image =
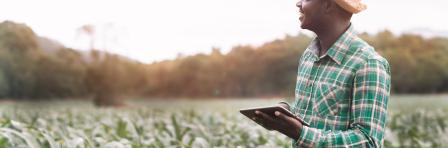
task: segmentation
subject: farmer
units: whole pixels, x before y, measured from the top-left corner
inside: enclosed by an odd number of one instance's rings
[[[353,14],[366,9],[366,5],[357,0],[302,0],[297,3],[300,13],[301,28],[314,32],[317,36],[310,44],[301,56],[299,63],[295,93],[295,102],[290,105],[284,101],[278,104],[288,109],[310,126],[305,126],[301,122],[277,111],[274,116],[270,116],[257,110],[255,120],[260,123],[268,130],[275,130],[293,139],[293,147],[383,147],[388,102],[390,94],[390,70],[388,62],[374,50],[374,48],[355,35],[353,26],[350,21]]]

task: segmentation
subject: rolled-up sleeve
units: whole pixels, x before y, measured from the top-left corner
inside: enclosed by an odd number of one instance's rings
[[[350,126],[348,130],[342,131],[324,131],[320,129],[309,127],[303,127],[299,138],[295,142],[296,147],[382,147],[384,138],[388,102],[390,95],[390,70],[389,65],[385,59],[369,59],[357,69],[355,74],[351,104]]]

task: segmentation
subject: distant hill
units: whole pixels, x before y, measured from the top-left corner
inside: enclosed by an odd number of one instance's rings
[[[75,49],[70,49],[66,47],[61,43],[55,40],[49,38],[36,35],[34,31],[30,27],[25,24],[9,21],[5,21],[0,23],[0,47],[11,50],[22,50],[27,51],[31,50],[41,52],[47,54],[53,54],[60,50],[72,50],[77,53],[81,55],[83,60],[86,62],[92,62],[90,51],[83,51]],[[123,60],[137,62],[137,61],[124,56],[110,53],[107,53],[103,51],[96,51],[100,56],[106,54],[113,55]]]
[[[5,21],[0,24],[0,46],[1,46],[10,50],[42,50],[40,51],[51,53],[63,48],[66,48],[62,44],[54,40],[45,37],[41,37],[35,34],[35,33],[30,27],[25,24],[17,23],[10,21]]]
[[[448,31],[435,30],[427,28],[416,28],[412,29],[404,31],[404,33],[414,34],[416,35],[420,35],[426,38],[437,37],[443,37],[448,38]]]
[[[94,95],[101,99],[113,98],[126,92],[149,97],[157,97],[161,98],[170,97],[266,97],[293,96],[296,83],[296,78],[299,58],[313,37],[301,34],[290,36],[268,42],[257,47],[249,46],[235,46],[227,54],[222,54],[219,49],[213,49],[211,54],[200,54],[179,57],[175,59],[149,64],[143,64],[126,57],[98,50],[82,51],[65,47],[60,43],[51,39],[37,36],[30,27],[23,24],[7,21],[0,23],[0,98],[27,98],[68,97]],[[392,73],[392,91],[396,93],[436,93],[448,91],[448,43],[448,33],[426,29],[413,29],[398,36],[387,30],[373,34],[364,33],[359,35],[389,61]],[[438,36],[441,38],[430,38]]]
[[[65,48],[66,47],[62,44],[56,41],[46,37],[37,37],[37,41],[40,48],[41,49],[45,52],[47,52],[51,53],[63,48]]]

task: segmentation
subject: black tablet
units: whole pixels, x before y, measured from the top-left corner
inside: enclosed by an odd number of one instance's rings
[[[256,110],[260,111],[270,116],[275,117],[275,111],[279,111],[284,114],[290,117],[292,117],[298,120],[304,125],[309,126],[309,125],[300,118],[295,115],[294,114],[283,107],[279,106],[269,106],[267,107],[261,107],[245,109],[240,109],[240,113],[241,113],[246,116],[252,120],[252,118],[257,116],[255,113]]]

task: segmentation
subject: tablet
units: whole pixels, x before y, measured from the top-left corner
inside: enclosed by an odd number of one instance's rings
[[[256,110],[260,111],[266,114],[275,118],[275,111],[279,111],[284,114],[290,117],[292,117],[298,120],[304,125],[309,126],[309,124],[303,121],[304,120],[295,115],[294,114],[283,107],[279,106],[269,106],[267,107],[261,107],[245,109],[240,109],[240,113],[241,113],[252,120],[252,118],[257,116],[255,113]]]

